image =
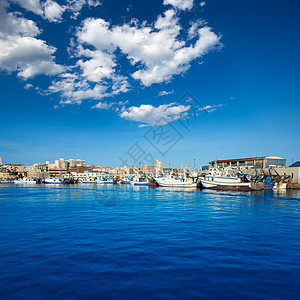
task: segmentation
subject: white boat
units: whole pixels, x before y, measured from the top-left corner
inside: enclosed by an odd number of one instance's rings
[[[96,183],[99,184],[114,184],[117,182],[111,178],[110,178],[99,176],[98,178],[97,176]]]
[[[47,184],[61,184],[64,182],[58,178],[46,178],[44,183]]]
[[[235,175],[233,175],[229,174],[225,169],[223,173],[217,168],[211,168],[208,175],[206,175],[203,180],[202,178],[200,181],[203,188],[211,189],[228,190],[238,190],[249,191],[253,189],[252,187],[252,183],[244,176],[241,178]]]
[[[95,183],[98,181],[88,178],[80,178],[79,181],[79,183]]]
[[[162,177],[156,177],[155,180],[159,186],[166,187],[170,187],[189,188],[196,188],[198,184],[198,181],[195,172],[193,172],[188,166],[186,162],[186,166],[183,170],[183,176],[181,177],[169,175]],[[190,171],[189,174],[194,177],[188,177],[188,170]]]
[[[14,181],[15,184],[36,184],[36,181],[30,178],[25,177],[23,178],[22,178],[15,180]]]
[[[130,183],[131,185],[140,186],[156,186],[156,181],[150,178],[141,176],[138,174],[137,174],[131,179]]]
[[[121,179],[121,183],[124,184],[130,184],[130,180],[131,182],[130,178],[126,177],[125,178],[124,177],[122,181]]]
[[[197,186],[197,182],[195,182],[190,178],[180,178],[172,176],[168,176],[166,177],[159,177],[155,178],[155,180],[159,186],[166,187],[173,187],[192,188],[196,188]]]
[[[5,179],[0,179],[0,184],[3,183],[3,184],[5,183],[9,183],[11,182]]]
[[[292,177],[290,176],[280,176],[276,170],[274,168],[274,170],[276,173],[275,183],[273,189],[278,191],[279,190],[286,190],[287,187],[290,183],[292,179]]]
[[[273,188],[275,190],[285,190],[287,188],[287,184],[289,183],[285,182],[276,182]]]

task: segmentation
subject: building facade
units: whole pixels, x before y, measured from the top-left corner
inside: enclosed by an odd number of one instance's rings
[[[272,168],[285,167],[286,165],[286,159],[276,156],[265,156],[263,157],[241,158],[236,159],[220,160],[211,161],[209,166],[215,166],[216,163],[218,167],[224,168],[226,167],[237,168],[241,167],[256,168]]]
[[[156,167],[153,166],[143,165],[144,166],[140,166],[140,172],[141,170],[144,174],[148,174],[155,175],[156,171]]]

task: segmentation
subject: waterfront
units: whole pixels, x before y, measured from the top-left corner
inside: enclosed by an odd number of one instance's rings
[[[100,186],[93,185],[25,186],[0,185],[0,295],[1,299],[14,298],[119,298],[125,299],[176,298],[236,299],[241,298],[278,299],[297,298],[300,294],[298,285],[300,253],[299,231],[300,219],[300,192],[292,189],[278,194],[271,191],[246,193],[191,190],[177,190],[165,188],[133,187],[122,185]]]

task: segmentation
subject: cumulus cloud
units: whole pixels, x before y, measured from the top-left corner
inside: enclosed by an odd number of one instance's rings
[[[103,98],[111,98],[131,90],[135,83],[147,87],[153,84],[169,82],[174,76],[184,74],[191,66],[192,61],[199,60],[207,53],[220,44],[220,36],[216,35],[202,20],[194,20],[185,31],[180,22],[180,16],[181,10],[191,10],[193,6],[193,0],[164,0],[163,5],[171,5],[151,23],[134,19],[124,24],[114,25],[111,21],[100,18],[85,18],[77,28],[68,50],[70,66],[63,66],[57,63],[55,56],[57,49],[43,40],[38,38],[42,31],[35,22],[24,17],[30,12],[35,13],[45,20],[55,23],[62,22],[64,14],[72,14],[71,18],[77,18],[84,6],[93,7],[101,5],[99,0],[67,0],[63,3],[53,0],[0,0],[0,69],[10,73],[16,72],[18,76],[25,80],[39,74],[51,75],[57,75],[49,85],[46,93],[59,93],[62,104],[80,104],[84,99],[101,100],[98,108],[104,109]],[[8,12],[10,3],[16,4],[24,9],[28,12]],[[129,118],[129,111],[123,106],[113,106],[109,108],[119,110]],[[168,95],[174,92],[161,91],[158,96]],[[171,107],[164,108],[169,114],[172,110]],[[161,105],[155,111],[164,109]],[[130,67],[126,66],[129,61]]]
[[[120,117],[129,120],[138,122],[143,123],[142,125],[156,126],[165,125],[173,121],[181,118],[185,112],[189,110],[191,106],[177,105],[174,102],[169,104],[161,105],[157,107],[150,105],[142,105],[138,107],[133,106],[128,108],[120,114]]]
[[[41,3],[40,0],[9,0],[13,3],[17,4],[25,9],[34,13],[38,15],[43,15],[43,8]]]
[[[0,14],[1,18],[0,25],[2,25],[0,29],[0,70],[3,70],[9,73],[16,71],[18,75],[24,79],[40,74],[53,75],[57,74],[63,71],[63,67],[55,63],[53,55],[57,48],[47,45],[45,41],[36,38],[36,36],[40,34],[40,30],[33,21],[26,19],[18,14],[6,13],[6,9],[8,8],[8,3],[4,0],[0,6]],[[28,5],[34,5],[34,1],[28,3]]]
[[[44,2],[42,2],[39,0],[8,0],[11,2],[16,4],[25,9],[43,17],[43,18],[47,19],[52,22],[58,22],[62,20],[62,13],[64,12],[65,8],[56,2],[52,0],[48,0]]]
[[[63,73],[61,77],[53,81],[51,85],[48,90],[51,93],[60,93],[62,97],[60,104],[80,104],[83,99],[97,99],[99,100],[103,98],[108,94],[106,94],[108,87],[104,84],[98,83],[91,86],[86,80],[82,79],[79,75],[67,73]]]
[[[49,93],[57,93],[61,94],[62,98],[60,102],[62,104],[81,104],[83,100],[89,99],[94,100],[100,100],[109,97],[113,97],[118,94],[127,92],[131,88],[125,77],[114,75],[111,79],[92,83],[85,78],[80,71],[76,73],[63,73],[59,78],[54,80],[48,90]]]
[[[172,6],[181,10],[190,10],[193,6],[193,0],[164,0],[163,3],[165,5],[172,5]]]
[[[66,8],[51,0],[47,0],[44,4],[43,6],[44,10],[44,14],[45,18],[52,22],[58,22],[62,21],[62,15]]]
[[[94,82],[98,82],[106,78],[112,78],[115,72],[114,67],[117,65],[114,61],[114,56],[108,53],[100,51],[94,51],[86,50],[84,55],[91,58],[85,61],[81,59],[76,64],[81,67],[82,72],[82,76],[86,77],[87,80]]]
[[[220,37],[215,34],[210,27],[194,28],[190,34],[198,38],[194,44],[187,45],[185,41],[178,39],[182,29],[179,24],[179,20],[174,9],[169,9],[164,14],[159,16],[153,26],[144,23],[140,24],[134,20],[129,24],[125,24],[120,26],[113,26],[108,22],[102,19],[95,19],[91,18],[84,21],[83,27],[78,30],[77,35],[79,43],[92,45],[99,51],[104,51],[113,54],[118,48],[128,58],[132,66],[137,66],[139,69],[131,74],[134,79],[138,80],[145,86],[149,86],[155,83],[160,83],[171,80],[173,76],[186,72],[190,67],[191,61],[202,56],[217,45],[218,45]]]

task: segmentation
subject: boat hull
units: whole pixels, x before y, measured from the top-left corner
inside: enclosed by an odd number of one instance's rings
[[[30,184],[31,185],[32,184],[36,184],[36,181],[14,181],[14,184],[21,184],[25,185]]]
[[[156,183],[148,182],[139,182],[131,181],[130,183],[131,185],[140,186],[156,186]]]
[[[276,190],[285,190],[287,187],[287,183],[279,183],[278,185],[278,183],[274,185],[273,189]]]
[[[198,184],[197,182],[185,181],[162,178],[155,178],[156,181],[159,186],[164,187],[184,188],[195,188],[199,185]]]
[[[123,180],[122,183],[125,184],[130,184],[130,180]]]
[[[164,187],[170,187],[179,188],[177,187],[182,188],[195,188],[197,187],[197,183],[192,183],[188,184],[190,183],[184,184],[180,184],[164,183],[158,183],[159,186]]]
[[[98,181],[95,183],[100,184],[114,184],[117,182],[113,181]]]
[[[251,187],[251,182],[244,183],[240,182],[235,182],[237,183],[232,182],[230,183],[214,181],[211,181],[203,179],[202,178],[201,183],[202,187],[207,189],[222,190],[232,190],[245,191],[249,191],[253,190],[252,185]]]
[[[44,183],[47,184],[63,184],[63,182],[62,181],[58,181],[48,180],[46,179]]]

